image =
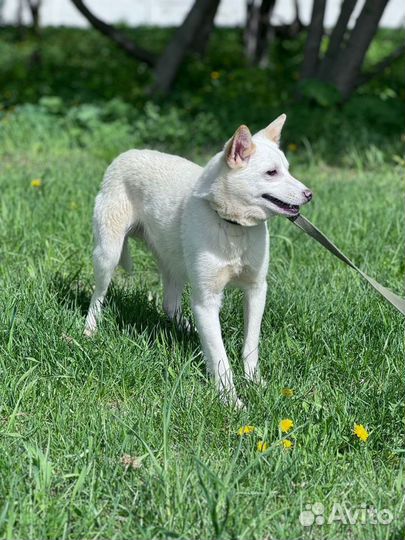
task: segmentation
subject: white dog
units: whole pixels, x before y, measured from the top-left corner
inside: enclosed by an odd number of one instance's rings
[[[183,288],[188,281],[192,288],[192,309],[204,352],[209,373],[213,376],[222,395],[238,405],[232,373],[221,335],[219,315],[224,287],[229,284],[242,288],[245,293],[244,311],[245,333],[243,352],[245,376],[250,380],[260,381],[258,362],[258,347],[260,327],[265,304],[269,255],[269,241],[266,220],[275,215],[297,216],[300,206],[312,199],[312,193],[289,173],[287,159],[278,146],[282,128],[286,118],[284,114],[253,136],[245,125],[240,126],[221,152],[215,155],[204,168],[180,157],[149,150],[130,150],[117,157],[107,169],[101,190],[96,199],[94,214],[95,247],[94,252],[95,287],[86,321],[85,333],[89,336],[95,332],[103,301],[116,266],[120,264],[129,272],[132,267],[128,246],[128,237],[140,237],[145,240],[157,259],[162,276],[164,291],[163,308],[170,318],[182,324],[181,301]]]

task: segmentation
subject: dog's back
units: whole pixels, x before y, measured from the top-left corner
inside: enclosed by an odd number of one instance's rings
[[[166,215],[173,215],[192,189],[201,172],[202,168],[188,160],[180,157],[152,150],[138,150],[134,149],[126,152],[117,157],[106,170],[100,195],[104,197],[116,196],[120,194],[126,197],[139,217],[146,212],[158,211],[159,215],[153,217],[160,219]]]

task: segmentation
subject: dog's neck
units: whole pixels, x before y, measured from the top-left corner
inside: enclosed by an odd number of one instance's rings
[[[256,225],[257,223],[246,217],[244,208],[235,202],[230,202],[229,194],[220,179],[223,173],[224,168],[223,155],[222,151],[213,157],[208,163],[204,169],[198,181],[194,191],[194,195],[208,202],[211,207],[219,217],[222,220],[230,224],[241,227]]]

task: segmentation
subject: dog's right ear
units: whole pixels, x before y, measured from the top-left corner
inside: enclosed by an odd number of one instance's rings
[[[285,122],[287,118],[286,114],[282,114],[268,125],[263,131],[266,137],[278,145],[279,145],[281,136],[281,132]]]
[[[255,148],[249,128],[242,124],[236,131],[232,138],[228,142],[225,146],[224,152],[226,161],[229,167],[233,169],[246,167],[250,157],[255,152]]]

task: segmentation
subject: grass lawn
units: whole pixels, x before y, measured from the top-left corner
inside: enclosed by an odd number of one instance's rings
[[[267,387],[257,388],[243,383],[240,353],[243,335],[241,293],[229,290],[222,313],[224,340],[236,373],[237,388],[248,407],[242,412],[233,411],[223,406],[206,378],[197,335],[182,335],[169,324],[161,309],[162,291],[154,262],[141,245],[132,245],[137,274],[132,279],[117,271],[100,332],[91,342],[81,335],[92,286],[91,249],[91,215],[94,198],[109,158],[133,145],[130,135],[109,138],[101,128],[78,146],[74,134],[46,115],[33,116],[29,111],[6,114],[0,124],[1,323],[0,328],[0,538],[139,539],[161,538],[394,539],[403,538],[403,426],[404,422],[403,319],[354,274],[283,218],[271,222],[272,248],[268,300],[262,329],[261,364]],[[301,147],[289,156],[294,174],[314,190],[314,201],[303,212],[341,247],[359,266],[396,291],[403,290],[403,214],[401,172],[397,165],[379,160],[377,149],[351,160],[352,166],[336,168],[321,162],[307,149]],[[353,512],[363,506],[389,510],[393,516],[391,524],[341,522],[303,527],[298,516],[308,503],[323,503],[326,519],[335,503],[346,503]],[[278,425],[282,418],[292,418],[295,427],[287,435],[293,447],[285,450]],[[352,434],[354,423],[363,424],[371,434],[365,443]],[[256,432],[239,438],[237,431],[243,424],[256,426]],[[270,448],[264,454],[257,451],[257,440],[267,440]],[[291,398],[281,394],[285,387],[293,389]],[[31,186],[32,179],[41,179],[41,187]],[[211,141],[218,149],[224,141]]]

